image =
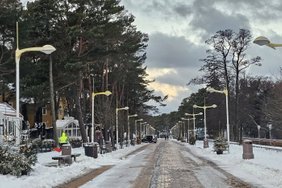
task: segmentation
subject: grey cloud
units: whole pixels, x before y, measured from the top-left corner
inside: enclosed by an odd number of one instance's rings
[[[143,12],[154,17],[157,15],[160,19],[174,20],[176,16],[185,17],[191,14],[192,12],[190,3],[187,3],[187,1],[180,2],[180,1],[177,2],[169,0],[154,0],[146,1],[126,0],[122,0],[122,3],[125,4],[127,8],[133,9],[137,8]]]
[[[176,4],[174,8],[173,6],[173,10],[179,15],[183,17],[185,17],[189,15],[191,15],[192,11],[190,6],[189,5],[181,4],[177,4],[177,6]]]
[[[204,51],[194,44],[190,42],[183,37],[170,36],[162,33],[155,33],[151,35],[150,34],[150,38],[147,51],[148,51],[147,56],[148,54],[148,61],[150,62],[149,67],[165,67],[169,68],[182,67],[193,67],[199,60],[200,54]]]
[[[156,79],[156,81],[163,83],[165,83],[173,85],[184,86],[192,79],[200,75],[199,69],[201,65],[201,63],[200,62],[196,62],[194,66],[196,67],[178,68],[176,68],[176,73],[167,74],[163,76],[161,76]]]
[[[226,29],[231,29],[235,31],[239,30],[241,28],[249,29],[250,28],[249,24],[249,20],[244,15],[238,14],[227,15],[213,7],[212,5],[208,6],[207,1],[200,0],[196,0],[194,4],[194,15],[192,20],[190,24],[194,29],[198,30],[202,30],[205,32],[203,38],[205,38],[215,33],[216,31]]]

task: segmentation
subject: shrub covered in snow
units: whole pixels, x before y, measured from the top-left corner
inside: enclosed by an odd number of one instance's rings
[[[24,145],[20,147],[19,151],[14,150],[8,147],[0,146],[0,174],[6,175],[7,174],[13,175],[15,176],[19,176],[28,174],[32,169],[32,165],[34,165],[37,159],[36,152],[32,147],[27,145]]]
[[[69,141],[73,149],[74,148],[81,147],[82,145],[82,140],[78,138],[70,138]]]
[[[222,154],[223,152],[223,151],[227,150],[228,146],[226,139],[222,136],[221,135],[215,139],[214,142],[214,151],[218,153],[216,154]]]

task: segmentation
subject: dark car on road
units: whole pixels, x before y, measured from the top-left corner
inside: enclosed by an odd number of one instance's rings
[[[157,137],[150,135],[146,135],[142,140],[142,142],[149,143],[156,143],[157,141]]]

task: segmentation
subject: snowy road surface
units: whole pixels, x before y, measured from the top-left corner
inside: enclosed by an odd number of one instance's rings
[[[132,155],[130,155],[115,166],[102,174],[98,176],[91,181],[82,186],[83,188],[94,187],[113,188],[111,187],[120,188],[128,187],[145,188],[149,187],[154,188],[165,188],[204,187],[209,188],[238,187],[253,187],[229,174],[212,163],[207,161],[202,158],[195,156],[190,153],[188,148],[179,143],[170,141],[160,140],[157,144],[150,144],[141,151]]]

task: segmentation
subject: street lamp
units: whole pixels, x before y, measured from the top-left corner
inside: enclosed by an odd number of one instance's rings
[[[209,147],[207,138],[206,137],[206,109],[212,108],[216,108],[217,106],[218,105],[214,104],[210,106],[205,106],[205,105],[203,106],[193,105],[193,108],[200,108],[204,110],[204,148],[208,148]]]
[[[127,107],[120,108],[116,108],[116,148],[118,148],[118,111],[123,110],[129,110],[129,107],[125,106]]]
[[[137,122],[142,121],[144,120],[142,119],[139,119],[135,120],[135,135],[137,138]]]
[[[258,133],[259,143],[260,145],[260,132],[261,126],[259,125],[257,125]]]
[[[92,92],[92,123],[91,136],[91,140],[93,144],[94,142],[94,135],[95,123],[95,119],[94,114],[95,116],[94,110],[95,112],[94,103],[95,96],[100,95],[104,95],[108,96],[112,94],[111,92],[107,90],[108,91],[102,92],[100,92],[96,93]],[[93,90],[94,92],[94,87]]]
[[[267,124],[267,126],[269,129],[269,133],[270,145],[271,145],[272,136],[271,133],[272,128],[272,124]]]
[[[128,115],[127,118],[128,125],[127,128],[127,143],[129,143],[130,137],[130,124],[129,120],[131,117],[135,117],[139,116],[136,114],[132,114],[134,115]]]
[[[212,92],[225,94],[226,102],[226,121],[227,135],[228,151],[229,153],[230,139],[230,131],[229,116],[229,108],[228,95],[228,91],[226,87],[225,89],[221,91],[222,90],[217,90],[213,88],[209,87],[206,90],[209,92],[214,93]]]
[[[260,36],[256,38],[253,42],[254,43],[261,46],[265,45],[271,48],[276,49],[276,47],[282,47],[282,44],[279,44],[273,43],[267,38],[263,36]]]
[[[140,122],[140,139],[142,135],[141,134],[143,134],[144,131],[145,133],[144,129],[145,131],[144,126],[146,126],[147,122],[142,122],[141,124]]]
[[[188,125],[186,133],[187,135],[187,143],[189,143],[189,121],[193,119],[187,118],[183,118],[183,117],[180,119],[184,121],[185,119],[187,122],[187,127]]]
[[[190,113],[185,113],[186,116],[190,116],[189,115],[193,117],[192,120],[193,118],[193,135],[196,139],[196,132],[195,123],[196,117],[195,116],[199,115],[203,115],[203,114],[201,111],[200,113],[194,114],[195,113],[189,114]]]
[[[18,28],[18,22],[16,22],[16,40],[17,44],[15,53],[16,71],[16,117],[19,118],[19,113],[20,99],[20,94],[19,90],[20,90],[19,84],[20,80],[20,75],[19,71],[20,69],[19,65],[20,59],[22,54],[26,52],[30,52],[34,51],[38,52],[42,52],[46,54],[50,54],[54,52],[57,49],[51,45],[45,45],[41,47],[32,47],[21,49],[19,49],[19,45]],[[19,144],[18,142],[21,140],[17,139],[17,143]]]

